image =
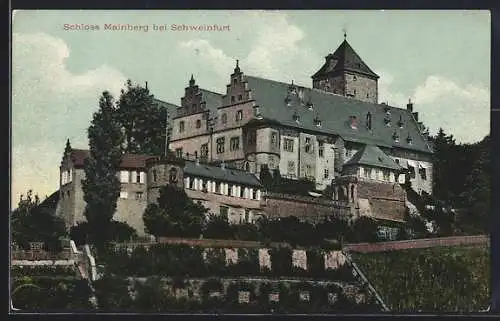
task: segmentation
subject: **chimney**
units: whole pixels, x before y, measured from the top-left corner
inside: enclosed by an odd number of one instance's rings
[[[412,104],[411,99],[409,99],[409,101],[407,105],[407,111],[412,112],[413,112],[413,102]]]
[[[418,122],[418,112],[413,112],[412,114],[416,121]]]

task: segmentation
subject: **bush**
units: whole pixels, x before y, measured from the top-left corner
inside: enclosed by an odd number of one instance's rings
[[[95,292],[100,309],[107,311],[125,311],[133,307],[133,302],[129,292],[129,281],[124,278],[105,275],[94,282]]]
[[[280,247],[278,248],[273,248],[269,250],[269,252],[271,259],[271,268],[273,275],[283,276],[287,275],[291,275],[292,269],[292,249],[285,247]]]

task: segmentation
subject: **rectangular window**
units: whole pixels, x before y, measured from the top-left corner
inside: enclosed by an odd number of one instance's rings
[[[127,171],[121,171],[120,174],[120,182],[123,183],[128,183],[129,181],[129,172]]]
[[[135,171],[130,175],[132,175],[131,180],[132,183],[138,183],[140,180],[140,172]]]
[[[422,179],[425,180],[427,179],[426,174],[426,169],[424,168],[420,168],[419,171],[419,173]]]
[[[140,172],[139,183],[144,184],[145,182],[146,177],[146,173],[144,172]]]
[[[120,199],[127,199],[128,197],[128,192],[125,191],[121,191],[120,194]]]
[[[184,121],[180,121],[179,124],[179,131],[180,133],[184,132],[185,128],[185,124]]]
[[[383,180],[385,181],[389,181],[390,172],[386,170],[384,170],[383,175]]]
[[[152,176],[153,182],[156,182],[157,180],[157,171],[155,170],[152,171]]]
[[[328,169],[324,169],[324,179],[328,179],[329,177],[329,170]]]
[[[293,161],[288,161],[287,171],[288,175],[295,176],[295,162]]]
[[[232,137],[230,140],[230,149],[231,151],[238,150],[239,148],[239,137]]]
[[[294,147],[294,143],[293,139],[289,139],[285,138],[284,141],[284,150],[289,152],[293,152]]]
[[[414,179],[416,175],[415,171],[415,167],[411,166],[408,166],[409,177],[412,179]]]
[[[205,144],[201,145],[201,157],[204,158],[208,157],[208,144]]]
[[[236,113],[236,121],[241,121],[243,118],[243,114],[242,110],[238,110]]]
[[[220,215],[223,217],[227,218],[229,213],[229,207],[225,206],[220,206]]]
[[[196,128],[201,128],[201,120],[197,120],[196,123]]]
[[[217,149],[217,153],[219,153],[217,154],[224,153],[225,138],[223,137],[221,137],[216,140]]]
[[[324,143],[323,141],[319,141],[318,144],[319,149],[318,147],[319,158],[320,157],[324,157]]]
[[[135,197],[136,200],[142,200],[143,198],[143,192],[136,192]]]
[[[245,223],[249,223],[250,221],[250,211],[249,209],[245,209],[244,220]]]
[[[312,151],[311,140],[311,139],[307,137],[306,139],[305,137],[305,151],[306,153],[310,153]]]
[[[182,158],[183,152],[182,148],[177,148],[175,151],[177,159],[178,158]]]
[[[272,147],[278,147],[278,134],[276,132],[272,132],[271,137],[271,143]]]
[[[241,94],[239,95],[238,96],[238,101],[242,101],[242,99],[243,99]]]
[[[231,96],[231,102],[234,103],[235,101],[235,97],[233,96]]]
[[[305,173],[307,177],[311,177],[312,175],[312,166],[310,165],[306,165],[305,168],[306,173]]]

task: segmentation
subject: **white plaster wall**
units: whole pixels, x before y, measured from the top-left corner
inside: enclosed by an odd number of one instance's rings
[[[334,177],[335,163],[335,152],[333,148],[335,144],[324,143],[324,157],[319,157],[319,144],[320,143],[316,142],[317,155],[316,162],[316,188],[319,190],[324,190],[331,182]],[[329,178],[324,178],[324,169],[329,169]]]
[[[279,166],[280,172],[282,176],[287,176],[291,173],[288,172],[288,161],[294,161],[295,165],[295,169],[294,174],[296,179],[298,176],[299,163],[298,159],[299,139],[298,137],[289,136],[281,135],[280,152],[280,156],[281,154]],[[293,152],[289,152],[284,150],[284,139],[292,139],[294,142],[294,147]]]

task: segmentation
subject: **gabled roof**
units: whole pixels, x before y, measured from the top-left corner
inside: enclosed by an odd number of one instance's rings
[[[378,147],[370,145],[366,145],[361,149],[348,161],[343,166],[356,165],[365,165],[382,168],[385,168],[393,170],[398,170],[402,169],[393,159],[388,156],[381,150]]]
[[[348,71],[360,73],[369,76],[376,78],[380,77],[370,69],[363,61],[346,40],[344,40],[334,53],[329,55],[325,57],[325,63],[320,69],[320,70],[313,75],[312,78],[317,78],[329,74],[336,72],[343,71]]]
[[[411,112],[404,109],[381,104],[374,104],[315,89],[294,85],[297,94],[292,96],[289,91],[291,85],[284,83],[252,76],[245,76],[261,116],[263,120],[276,122],[281,125],[328,135],[340,136],[347,141],[373,145],[381,147],[396,147],[428,153],[432,152],[428,145],[427,141],[420,132],[419,127]],[[355,117],[357,124],[356,129],[350,126],[351,117]],[[367,125],[368,113],[371,117],[371,130]],[[299,121],[293,120],[294,113],[299,117]],[[317,126],[315,118],[321,121],[321,126]],[[288,103],[284,100],[288,97],[292,97]],[[308,102],[312,103],[312,108],[307,107]],[[390,120],[388,125],[384,119]],[[398,126],[400,121],[402,126]]]
[[[150,155],[130,154],[124,154],[122,157],[122,162],[120,167],[124,169],[142,169],[146,168],[146,160],[155,157]],[[84,164],[84,160],[90,156],[90,151],[88,150],[76,149],[72,149],[71,156],[73,164],[75,168],[83,168]]]
[[[224,169],[219,166],[216,166],[193,162],[194,161],[186,161],[184,169],[184,175],[202,177],[217,180],[219,181],[230,182],[250,186],[260,187],[261,185],[259,181],[255,175],[251,173],[242,170],[227,168]]]

